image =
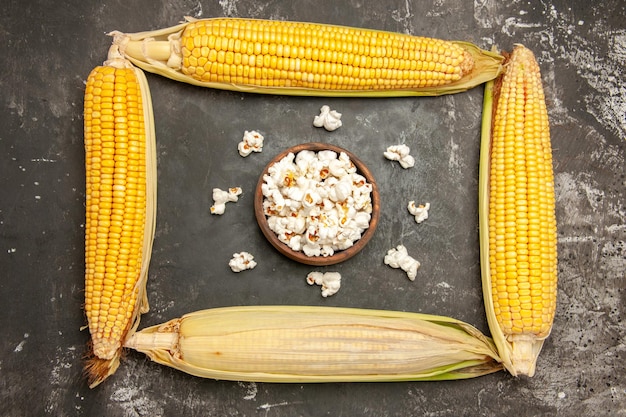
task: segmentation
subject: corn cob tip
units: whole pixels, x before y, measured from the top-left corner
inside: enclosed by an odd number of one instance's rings
[[[98,347],[94,347],[93,352],[96,357],[106,360],[110,360],[117,356],[117,352],[121,347],[120,341],[108,340],[104,340],[96,346]]]
[[[129,34],[119,31],[113,31],[107,34],[113,37],[112,47],[115,47],[126,61],[131,62],[140,67],[140,62],[144,62],[149,67],[159,68],[162,70],[172,70],[177,71],[181,69],[182,63],[181,42],[180,40],[182,28],[193,20],[189,20],[179,25],[161,30]]]
[[[120,347],[111,359],[103,359],[96,356],[93,351],[91,345],[89,348],[89,353],[85,361],[83,368],[83,372],[90,388],[94,388],[101,383],[115,372],[119,366],[121,357],[123,353]]]
[[[510,368],[518,375],[524,375],[529,377],[533,377],[535,373],[537,359],[543,345],[543,340],[537,340],[532,337],[526,337],[524,338],[517,338],[517,340],[511,342],[511,361],[512,365]]]
[[[116,68],[119,69],[124,68],[128,68],[132,69],[133,65],[130,61],[125,58],[120,51],[120,46],[116,44],[112,44],[109,48],[107,55],[107,59],[103,62],[103,66]]]

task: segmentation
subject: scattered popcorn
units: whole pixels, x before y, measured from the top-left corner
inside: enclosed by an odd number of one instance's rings
[[[254,258],[250,253],[246,252],[241,252],[233,254],[233,258],[229,261],[229,265],[232,271],[237,273],[245,270],[252,269],[258,264],[253,260]]]
[[[415,162],[414,158],[410,154],[410,148],[405,144],[389,146],[384,154],[384,157],[392,161],[399,161],[400,164],[405,170],[414,166]]]
[[[323,127],[329,131],[333,131],[337,129],[343,125],[340,119],[342,115],[334,110],[330,110],[329,106],[325,105],[320,108],[320,115],[315,116],[313,123],[314,127]]]
[[[242,157],[246,157],[253,152],[262,152],[264,138],[259,132],[255,131],[245,131],[242,141],[238,145],[238,149],[239,153]]]
[[[363,176],[356,172],[356,167],[344,152],[338,153],[328,150],[319,152],[301,151],[295,156],[292,152],[268,168],[268,174],[264,175],[261,188],[264,198],[263,207],[269,227],[278,237],[280,241],[289,246],[292,250],[304,252],[308,256],[332,256],[336,250],[344,250],[352,246],[369,226],[372,210],[371,192],[373,187]]]
[[[409,256],[406,248],[402,245],[398,245],[397,247],[392,249],[388,251],[384,259],[384,263],[388,265],[393,268],[400,268],[407,273],[408,278],[412,281],[414,281],[416,277],[417,271],[420,266],[419,262],[410,256]]]
[[[415,221],[419,224],[426,220],[428,217],[428,211],[430,207],[429,203],[422,205],[417,206],[413,200],[408,203],[408,212],[415,217]]]
[[[321,286],[321,293],[323,297],[327,297],[337,293],[340,287],[341,276],[339,272],[328,272],[324,273],[318,272],[312,272],[307,275],[306,281],[310,285],[316,284]]]
[[[220,215],[224,213],[225,209],[225,204],[228,202],[238,202],[238,196],[242,193],[242,189],[239,187],[228,188],[228,192],[214,187],[212,197],[214,201],[214,205],[210,208],[211,214]]]

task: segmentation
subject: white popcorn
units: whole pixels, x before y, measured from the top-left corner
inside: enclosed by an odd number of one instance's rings
[[[307,208],[311,208],[319,204],[322,200],[322,198],[316,190],[313,190],[309,189],[304,192],[304,195],[302,201],[302,205]]]
[[[389,146],[383,156],[388,159],[394,161],[399,161],[400,164],[405,170],[414,166],[415,162],[414,158],[410,154],[410,148],[405,144]]]
[[[320,115],[315,116],[313,123],[314,127],[323,127],[329,131],[333,131],[337,129],[343,125],[340,119],[342,115],[334,110],[330,110],[330,106],[325,105],[320,108]]]
[[[331,161],[337,159],[338,156],[336,152],[331,150],[322,150],[317,153],[317,159],[320,161]]]
[[[328,167],[331,175],[335,177],[343,177],[348,173],[346,165],[344,161],[337,159],[333,159],[329,161],[329,165]]]
[[[232,271],[237,273],[246,270],[252,269],[258,264],[253,260],[254,258],[250,253],[246,252],[241,252],[233,254],[233,258],[229,261],[229,265]]]
[[[309,166],[317,157],[316,152],[308,150],[304,150],[299,152],[295,158],[295,162],[301,172],[308,172]]]
[[[332,256],[336,251],[346,249],[352,246],[369,226],[372,210],[372,203],[371,199],[372,187],[363,176],[356,172],[356,168],[348,156],[343,152],[339,153],[329,150],[317,152],[302,151],[295,155],[291,153],[268,168],[268,173],[263,177],[262,192],[264,196],[263,208],[270,228],[278,237],[280,241],[286,244],[294,251],[302,251],[308,256]]]
[[[295,235],[288,240],[288,244],[291,249],[295,251],[303,251],[303,247],[302,240],[303,239],[302,235]]]
[[[360,212],[355,215],[354,220],[356,225],[360,228],[367,228],[371,219],[371,214],[369,213],[364,212]]]
[[[416,277],[417,271],[420,266],[420,263],[412,257],[408,255],[407,249],[402,245],[398,245],[397,247],[389,250],[386,255],[383,262],[393,268],[400,268],[407,273],[409,280],[414,281]]]
[[[352,184],[348,181],[343,180],[338,182],[330,193],[331,200],[338,202],[343,202],[351,195],[352,191]]]
[[[416,205],[414,201],[410,201],[408,204],[408,210],[410,214],[414,216],[416,222],[419,224],[426,220],[428,217],[428,211],[430,207],[429,202],[424,205]]]
[[[242,141],[238,145],[238,152],[242,157],[246,157],[253,152],[262,152],[264,138],[259,132],[255,131],[245,131],[243,137]]]
[[[212,196],[214,203],[212,207],[210,208],[211,214],[219,215],[223,214],[225,210],[225,206],[227,202],[238,202],[238,196],[242,193],[242,189],[239,187],[228,188],[228,191],[225,191],[218,188],[214,188]]]
[[[321,246],[317,244],[309,242],[308,242],[302,246],[302,250],[305,254],[307,256],[311,257],[320,256],[322,255]]]
[[[285,200],[282,194],[277,190],[272,190],[270,195],[271,195],[272,200],[274,203],[274,210],[280,212],[284,209],[285,205]]]
[[[341,276],[339,272],[328,272],[324,273],[318,272],[312,272],[307,275],[306,281],[310,285],[316,284],[321,286],[321,293],[323,297],[331,296],[338,292],[340,288]]]

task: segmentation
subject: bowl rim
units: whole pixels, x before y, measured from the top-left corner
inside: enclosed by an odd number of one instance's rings
[[[344,148],[332,144],[317,142],[308,142],[295,145],[285,149],[272,158],[264,168],[257,183],[254,198],[254,210],[256,220],[264,236],[276,250],[288,258],[301,263],[314,266],[324,266],[337,264],[347,260],[354,256],[362,250],[372,238],[377,228],[380,214],[380,198],[377,184],[369,168],[356,155]],[[280,241],[275,233],[269,228],[263,208],[264,197],[262,191],[262,185],[270,167],[291,153],[295,155],[304,150],[317,151],[330,150],[339,154],[343,151],[356,167],[359,174],[363,175],[372,186],[371,198],[372,204],[372,211],[369,226],[362,234],[360,239],[349,248],[337,251],[332,256],[307,256],[303,251],[295,251],[286,244]]]

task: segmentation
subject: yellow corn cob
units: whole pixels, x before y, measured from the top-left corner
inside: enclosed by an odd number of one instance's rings
[[[195,312],[163,324],[138,331],[127,341],[126,346],[147,354],[152,360],[196,376],[225,380],[264,382],[331,382],[425,380],[462,379],[480,376],[500,370],[499,358],[492,341],[472,326],[450,318],[412,313],[345,308],[282,306],[248,306],[219,308]]]
[[[182,24],[161,30],[131,34],[112,32],[114,42],[128,59],[141,68],[176,80],[201,86],[248,92],[299,95],[342,96],[396,96],[449,94],[466,90],[496,77],[501,68],[502,56],[478,48],[472,44],[372,30],[311,23],[229,18],[190,20]]]
[[[114,372],[118,365],[123,342],[136,328],[139,322],[139,315],[148,309],[145,287],[154,231],[156,191],[154,143],[154,135],[150,94],[143,72],[121,57],[113,45],[105,65],[96,67],[90,74],[86,84],[84,100],[84,137],[86,157],[85,310],[91,335],[92,354],[85,368],[92,387]]]
[[[544,340],[550,333],[555,312],[557,284],[557,246],[553,171],[548,117],[539,67],[532,52],[523,46],[517,45],[505,63],[503,76],[495,83],[491,82],[486,85],[481,152],[480,205],[481,254],[484,297],[490,329],[506,369],[514,375],[522,374],[532,376],[535,371],[536,361]]]

